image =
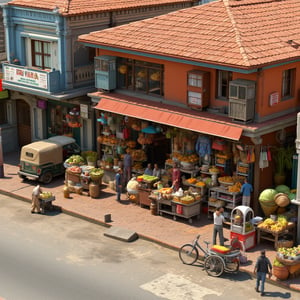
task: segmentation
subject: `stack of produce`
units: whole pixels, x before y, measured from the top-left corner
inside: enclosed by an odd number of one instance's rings
[[[233,185],[228,187],[228,191],[233,193],[238,192],[240,192],[242,185],[240,182],[237,182]]]
[[[147,158],[146,153],[141,149],[130,149],[129,147],[129,152],[131,155],[133,160],[136,161],[145,161]]]
[[[168,199],[169,200],[173,198],[172,193],[173,193],[173,189],[168,187],[169,188],[163,188],[158,190],[158,192],[162,195],[160,196],[164,199]]]
[[[67,167],[67,172],[71,174],[81,174],[82,170],[79,166],[73,166],[68,168]]]
[[[159,178],[155,176],[143,174],[144,175],[141,175],[137,177],[138,181],[143,181],[149,183],[151,183],[158,180]]]
[[[266,189],[260,193],[259,200],[261,207],[264,213],[267,217],[274,213],[277,209],[278,207],[275,202],[274,197],[276,196],[277,192],[275,189]]]
[[[278,217],[277,221],[272,220],[274,219],[268,218],[258,225],[258,228],[261,228],[266,229],[273,232],[280,232],[287,228],[288,223],[285,216],[279,216]]]
[[[78,155],[73,155],[69,157],[65,162],[69,165],[83,165],[85,164],[85,160],[82,156]]]
[[[213,166],[209,168],[209,172],[213,174],[219,174],[220,170],[215,166]]]
[[[116,137],[111,135],[109,136],[103,136],[105,135],[101,136],[102,137],[101,141],[103,144],[114,145],[118,143],[118,141]],[[98,143],[100,140],[99,136],[97,139]]]
[[[45,191],[39,194],[39,198],[44,200],[47,199],[54,197],[53,196],[52,192],[47,192]]]
[[[219,177],[218,180],[220,184],[225,185],[232,185],[234,184],[233,179],[231,176],[221,176],[223,177]]]
[[[277,253],[278,256],[286,259],[295,260],[300,260],[300,245],[296,246],[298,247],[284,248],[278,248]]]
[[[104,170],[100,168],[93,168],[89,173],[90,178],[95,182],[99,182],[102,178],[104,174]]]

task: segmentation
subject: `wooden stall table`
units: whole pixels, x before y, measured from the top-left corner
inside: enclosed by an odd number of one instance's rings
[[[293,237],[293,241],[295,241],[295,223],[291,222],[289,222],[287,226],[284,230],[276,232],[265,228],[261,228],[257,227],[257,244],[259,245],[261,240],[268,240],[274,242],[274,248],[277,249],[278,247],[278,242],[279,238],[286,234],[291,234]]]

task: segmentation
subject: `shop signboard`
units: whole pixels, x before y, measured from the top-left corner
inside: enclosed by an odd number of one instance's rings
[[[47,72],[39,71],[30,69],[26,69],[19,66],[5,65],[4,66],[4,80],[8,82],[11,82],[20,84],[37,88],[39,88],[47,90],[48,88],[48,76]]]
[[[37,107],[41,109],[46,109],[47,107],[47,101],[39,99],[37,101]]]
[[[88,119],[88,105],[86,104],[80,104],[80,114],[81,118]]]

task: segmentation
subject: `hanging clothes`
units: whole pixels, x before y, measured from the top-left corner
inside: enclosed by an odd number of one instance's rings
[[[199,136],[196,142],[195,146],[195,150],[197,154],[201,157],[205,157],[205,155],[211,155],[212,150],[211,147],[211,141],[208,137],[200,135]]]
[[[259,167],[262,169],[269,167],[269,164],[267,151],[265,146],[262,146],[261,148],[259,162]]]

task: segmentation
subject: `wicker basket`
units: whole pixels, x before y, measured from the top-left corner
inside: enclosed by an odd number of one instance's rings
[[[293,247],[294,241],[292,240],[278,240],[278,244],[277,242],[278,248],[289,248]]]

